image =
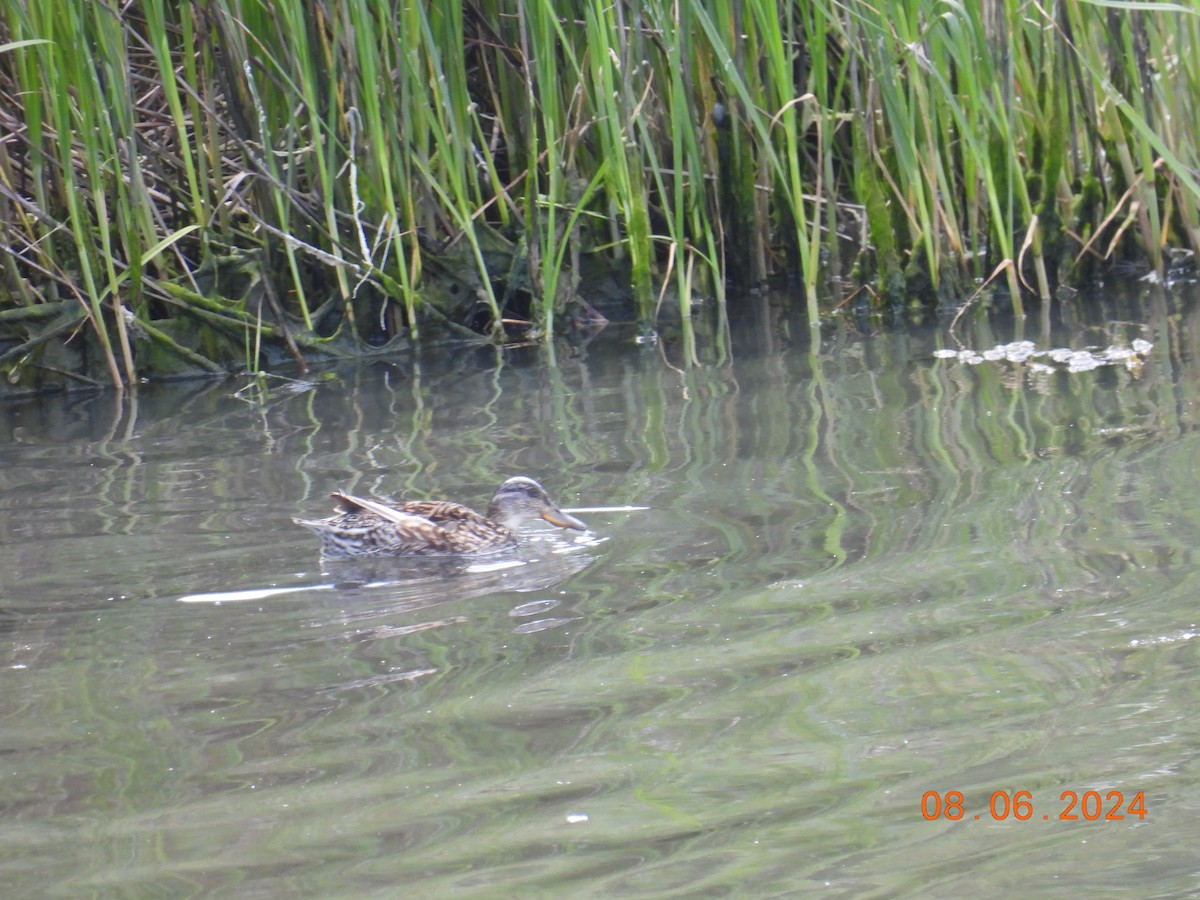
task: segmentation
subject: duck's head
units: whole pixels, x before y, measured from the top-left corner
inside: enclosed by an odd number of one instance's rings
[[[516,528],[522,521],[539,518],[559,527],[586,531],[585,523],[560,509],[552,502],[543,487],[536,481],[527,477],[519,476],[507,479],[498,489],[489,505],[488,518],[510,529]]]

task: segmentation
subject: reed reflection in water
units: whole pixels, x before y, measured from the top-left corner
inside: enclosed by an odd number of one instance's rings
[[[1141,367],[1036,374],[1005,360],[970,365],[933,355],[953,343],[937,331],[829,329],[816,352],[764,303],[760,319],[733,323],[725,358],[690,370],[674,364],[670,343],[640,354],[600,341],[577,352],[479,350],[347,368],[249,404],[228,384],[148,387],[131,404],[107,398],[9,401],[0,429],[0,623],[7,637],[0,873],[12,896],[106,893],[267,896],[445,896],[573,890],[599,896],[907,892],[1136,890],[1178,895],[1193,890],[1197,723],[1195,466],[1200,455],[1195,299],[1147,293],[1016,325],[977,319],[964,339],[977,349],[1028,339],[1036,345],[1153,343]],[[483,506],[500,477],[534,475],[564,507],[649,507],[588,515],[586,536],[531,530],[514,560],[336,566],[319,561],[314,541],[289,518],[326,510],[331,489],[379,497],[444,497]],[[1061,820],[1063,791],[1124,794],[1124,820]],[[927,791],[964,793],[964,820],[924,820],[920,804]],[[995,822],[987,804],[995,792],[1031,792],[1033,818]],[[1145,819],[1128,809],[1144,791]]]

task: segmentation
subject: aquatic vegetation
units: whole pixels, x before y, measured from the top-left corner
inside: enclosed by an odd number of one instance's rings
[[[937,359],[955,360],[970,365],[978,365],[988,362],[1028,363],[1030,372],[1042,374],[1060,371],[1075,373],[1090,371],[1104,366],[1121,365],[1133,371],[1138,371],[1153,348],[1153,343],[1140,338],[1134,340],[1127,346],[1110,345],[1104,348],[1092,347],[1073,350],[1065,347],[1039,350],[1032,341],[1022,340],[1000,345],[981,351],[966,348],[957,350],[946,348],[935,350],[932,355]]]
[[[444,336],[542,341],[573,323],[632,318],[646,339],[670,302],[688,343],[694,302],[725,303],[725,284],[754,285],[790,275],[811,320],[840,302],[836,287],[851,285],[863,303],[897,306],[961,299],[979,283],[1002,282],[1018,314],[1029,297],[1049,300],[1056,284],[1124,265],[1164,271],[1168,249],[1194,254],[1200,244],[1199,120],[1191,113],[1200,80],[1200,14],[1179,3],[964,4],[945,0],[780,4],[768,0],[618,3],[479,0],[468,4],[358,0],[316,5],[300,0],[213,0],[204,4],[168,4],[160,0],[7,0],[0,8],[0,267],[0,368],[14,384],[134,382],[143,377],[265,369],[287,360],[391,351]],[[601,276],[623,292],[601,298],[593,287]]]

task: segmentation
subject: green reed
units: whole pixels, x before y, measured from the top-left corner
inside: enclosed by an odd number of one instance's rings
[[[1055,285],[1130,263],[1162,272],[1176,250],[1200,251],[1196,97],[1200,91],[1200,15],[1185,4],[1074,0],[1038,6],[1010,0],[984,5],[952,0],[783,4],[770,0],[484,1],[468,5],[384,0],[219,0],[181,5],[155,0],[0,0],[0,204],[6,309],[45,307],[55,313],[6,319],[0,366],[14,382],[37,383],[41,373],[69,366],[79,330],[90,334],[102,366],[77,375],[126,384],[146,375],[262,365],[284,357],[355,354],[468,329],[493,340],[552,337],[576,302],[588,303],[588,257],[615,263],[628,279],[633,319],[649,332],[671,298],[690,342],[695,299],[725,301],[725,283],[761,284],[791,273],[812,322],[838,303],[830,288],[847,260],[862,295],[880,307],[967,299],[978,282],[1003,284],[1018,314],[1026,297],[1050,298]]]

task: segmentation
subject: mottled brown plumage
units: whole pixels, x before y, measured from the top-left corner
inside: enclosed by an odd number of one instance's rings
[[[338,513],[320,520],[293,519],[296,523],[313,531],[321,540],[322,555],[327,558],[393,557],[419,555],[474,555],[513,549],[517,544],[516,527],[525,519],[540,518],[564,528],[585,529],[584,523],[559,509],[551,502],[542,486],[532,479],[518,476],[505,481],[495,493],[486,517],[461,504],[445,501],[413,501],[387,503],[334,492]]]

